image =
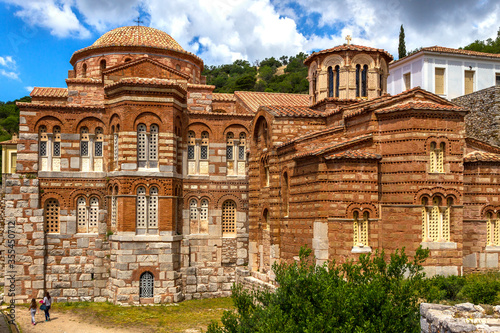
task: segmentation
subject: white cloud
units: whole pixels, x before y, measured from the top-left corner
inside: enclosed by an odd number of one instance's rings
[[[72,8],[73,1],[69,0],[2,0],[7,3],[20,8],[14,14],[30,25],[49,29],[51,34],[58,37],[86,38],[90,37],[90,32],[79,21]]]
[[[10,79],[19,80],[19,74],[16,69],[16,63],[12,56],[0,56],[0,67],[6,67],[4,68],[0,68],[0,75],[6,77]]]
[[[34,87],[32,86],[27,86],[25,87],[24,87],[27,92],[30,93],[33,91]]]
[[[0,69],[0,75],[12,79],[16,80],[20,80],[19,78],[19,74],[15,72],[11,71],[7,71],[3,69]]]

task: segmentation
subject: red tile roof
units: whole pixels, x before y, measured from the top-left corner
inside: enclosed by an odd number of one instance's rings
[[[68,78],[64,81],[66,81],[66,83],[77,83],[94,84],[100,84],[102,83],[102,79],[100,78]]]
[[[100,105],[90,105],[70,104],[68,105],[40,103],[33,102],[29,103],[23,102],[16,102],[16,105],[21,108],[47,109],[60,109],[79,110],[83,109],[84,110],[93,110],[100,111],[104,112],[105,108],[104,106]]]
[[[500,154],[496,154],[487,152],[478,151],[474,151],[472,152],[467,154],[464,158],[464,162],[500,162]]]
[[[382,157],[381,155],[369,152],[365,152],[360,150],[349,150],[347,151],[346,151],[325,156],[325,159],[332,159],[330,160],[337,159],[381,159]]]
[[[466,111],[465,109],[459,106],[453,105],[448,105],[438,104],[434,102],[430,102],[426,101],[427,102],[409,102],[377,110],[375,113],[380,114],[390,113],[393,112],[407,110],[429,110],[450,111]]]
[[[31,93],[30,94],[31,97],[40,97],[59,98],[67,98],[68,96],[68,89],[66,88],[49,88],[35,87]]]
[[[268,105],[260,107],[266,110],[272,114],[277,117],[320,117],[325,115],[325,112],[311,109],[309,107],[301,106],[266,106]]]
[[[154,59],[147,57],[143,57],[138,59],[130,61],[111,67],[108,68],[103,71],[103,74],[109,74],[118,71],[146,62],[148,62],[156,66],[166,70],[178,76],[188,79],[189,75],[174,69],[170,67],[165,65]]]
[[[105,89],[122,84],[128,84],[126,85],[137,84],[151,85],[172,86],[180,86],[177,82],[176,80],[166,79],[149,78],[127,77],[129,78],[124,78],[119,81],[109,84],[104,87]]]
[[[348,44],[343,44],[332,48],[323,50],[313,53],[308,57],[304,60],[304,64],[306,64],[312,60],[315,56],[322,54],[334,52],[339,51],[350,51],[373,52],[380,52],[386,55],[389,60],[393,60],[393,56],[385,50],[364,46],[351,44],[347,45]]]
[[[245,105],[245,106],[253,112],[256,113],[260,106],[278,106],[282,105],[293,106],[309,106],[310,102],[310,97],[306,94],[295,94],[277,93],[255,92],[250,92],[238,91],[233,94]]]
[[[500,59],[500,54],[487,53],[483,52],[474,51],[444,47],[440,46],[432,46],[423,48],[417,52],[411,54],[403,58],[397,60],[391,63],[393,64],[416,54],[425,52],[438,53],[461,55],[487,58]]]
[[[235,101],[236,99],[235,95],[234,94],[226,93],[214,93],[213,96],[213,101]]]

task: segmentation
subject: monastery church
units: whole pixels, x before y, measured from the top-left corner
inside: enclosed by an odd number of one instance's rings
[[[14,239],[15,258],[5,255],[5,287],[15,283],[15,301],[24,303],[48,290],[59,301],[109,301],[120,304],[168,303],[197,298],[228,296],[235,281],[249,285],[273,283],[272,264],[277,261],[294,261],[303,244],[312,249],[318,264],[334,258],[338,263],[381,248],[390,253],[403,247],[411,256],[420,245],[431,250],[424,267],[429,274],[459,275],[474,270],[498,268],[500,247],[500,148],[467,136],[464,118],[469,110],[418,87],[391,96],[387,93],[388,67],[393,58],[387,51],[348,43],[311,54],[304,62],[308,67],[309,95],[255,92],[215,93],[202,75],[203,60],[184,49],[169,34],[149,27],[131,26],[114,29],[72,55],[65,88],[33,88],[31,103],[20,103],[20,137],[10,144],[17,145],[16,172],[4,175],[5,207],[5,239]]]

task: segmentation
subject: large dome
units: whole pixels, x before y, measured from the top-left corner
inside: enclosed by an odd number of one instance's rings
[[[185,52],[185,51],[170,35],[160,30],[148,27],[140,26],[127,26],[118,28],[117,28],[106,33],[94,42],[90,48],[95,48],[111,46],[140,46],[162,48]]]

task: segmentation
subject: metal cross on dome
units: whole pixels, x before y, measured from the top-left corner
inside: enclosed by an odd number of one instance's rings
[[[352,39],[350,35],[346,35],[348,36],[345,38],[347,41],[347,45],[350,45],[350,42]]]
[[[137,23],[137,27],[138,26],[143,23],[145,22],[140,20],[140,14],[136,20],[132,20]]]

